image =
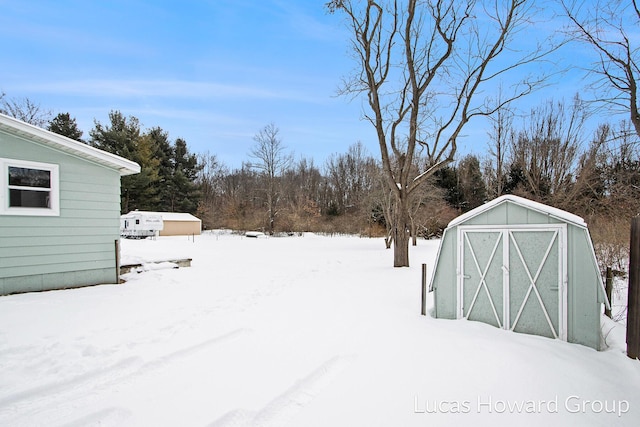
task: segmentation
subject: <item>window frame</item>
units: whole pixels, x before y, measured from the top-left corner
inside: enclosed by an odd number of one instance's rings
[[[59,165],[55,164],[4,158],[0,158],[0,215],[33,216],[59,216],[60,212],[59,169]],[[9,168],[11,167],[40,170],[48,171],[50,174],[50,184],[49,188],[37,187],[13,186],[9,184]],[[34,191],[49,191],[50,197],[49,207],[36,208],[34,207],[10,207],[10,190],[17,187],[28,190],[32,188]]]

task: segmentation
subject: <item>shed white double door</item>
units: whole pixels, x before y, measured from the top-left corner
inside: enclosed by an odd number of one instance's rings
[[[458,318],[481,321],[504,329],[566,340],[566,287],[567,253],[566,249],[567,229],[565,224],[537,226],[533,225],[498,228],[494,226],[459,226],[458,231]]]

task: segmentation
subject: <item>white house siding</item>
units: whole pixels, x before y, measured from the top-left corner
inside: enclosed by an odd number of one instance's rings
[[[0,215],[0,295],[21,292],[73,287],[104,283],[116,283],[115,241],[119,238],[120,194],[120,175],[118,171],[73,155],[66,154],[37,142],[29,141],[28,136],[20,137],[0,130],[0,158],[40,162],[59,165],[60,216],[26,216]]]

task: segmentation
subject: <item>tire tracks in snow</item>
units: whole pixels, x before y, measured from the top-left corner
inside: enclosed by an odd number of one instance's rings
[[[131,412],[123,408],[115,407],[111,407],[84,416],[71,422],[65,424],[59,427],[77,427],[98,426],[102,427],[119,426],[132,416]]]
[[[347,365],[351,364],[354,358],[353,356],[335,356],[322,364],[306,376],[295,383],[283,393],[272,400],[258,411],[251,411],[243,409],[232,410],[208,425],[208,427],[282,427],[302,409],[314,400],[339,374]]]
[[[211,347],[235,339],[252,332],[248,329],[237,329],[227,333],[158,357],[145,362],[143,358],[135,356],[123,359],[105,368],[91,371],[63,381],[55,382],[38,386],[15,393],[0,399],[0,425],[29,425],[34,424],[29,419],[47,411],[47,425],[62,423],[70,416],[69,411],[65,411],[65,402],[72,402],[76,405],[78,401],[98,398],[97,392],[122,381],[130,381],[135,378],[147,375],[164,368],[173,363]],[[100,417],[104,415],[111,419],[115,413],[122,415],[127,411],[122,408],[110,408],[102,415],[98,412],[92,416]],[[92,417],[91,413],[85,417]]]

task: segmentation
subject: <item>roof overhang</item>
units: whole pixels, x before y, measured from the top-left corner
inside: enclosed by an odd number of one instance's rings
[[[0,114],[0,130],[17,136],[21,138],[41,144],[63,152],[98,164],[111,169],[117,170],[121,176],[136,174],[140,172],[141,168],[137,163],[129,160],[55,133],[21,121],[2,114]]]

